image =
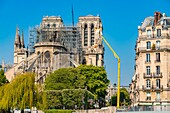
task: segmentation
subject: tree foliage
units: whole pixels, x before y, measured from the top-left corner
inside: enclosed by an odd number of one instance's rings
[[[22,109],[23,109],[27,106],[32,107],[32,106],[36,106],[37,97],[37,93],[38,91],[35,85],[35,74],[31,73],[26,73],[24,74],[16,75],[16,78],[10,82],[10,83],[0,87],[0,109],[9,110],[7,109],[18,107]]]
[[[0,86],[4,85],[4,84],[8,83],[8,79],[7,81],[5,74],[4,76],[4,70],[0,70]]]
[[[46,103],[47,108],[50,109],[63,109],[63,108],[67,109],[71,109],[75,108],[75,104],[77,107],[77,109],[81,109],[83,106],[87,106],[88,102],[89,99],[94,100],[94,95],[90,92],[88,90],[82,89],[66,89],[62,90],[48,90],[44,92],[46,95],[46,100],[47,100],[45,104],[44,102],[44,106]]]
[[[106,94],[106,90],[109,83],[109,80],[107,79],[107,75],[105,70],[104,67],[100,67],[89,65],[82,65],[76,68],[62,68],[55,71],[49,75],[48,76],[46,79],[45,84],[45,90],[55,90],[72,89],[86,89],[92,93],[97,100],[104,100]],[[72,99],[71,94],[73,93],[67,92],[65,96],[63,96],[63,92],[62,91],[63,100],[67,100],[70,96]],[[76,94],[77,95],[75,91],[74,94]],[[67,104],[69,103],[71,102],[67,102]],[[76,98],[78,97],[73,97]],[[73,101],[72,103],[74,103]],[[64,104],[66,104],[65,102]]]
[[[85,87],[87,87],[87,91],[88,90],[97,96],[97,98],[105,98],[106,92],[107,87],[109,83],[109,80],[107,78],[107,74],[104,68],[105,67],[100,67],[89,65],[82,65],[78,67],[79,74],[85,77],[86,78],[85,83]]]
[[[83,89],[84,87],[85,77],[82,77],[84,76],[78,74],[78,72],[76,68],[63,68],[59,69],[50,74],[46,79],[45,84],[45,90],[55,90],[70,89],[76,89],[81,88]]]
[[[121,88],[120,91],[120,105],[126,105],[124,106],[130,105],[130,97],[129,93],[125,88]],[[113,106],[117,106],[117,93],[111,97],[111,103]]]

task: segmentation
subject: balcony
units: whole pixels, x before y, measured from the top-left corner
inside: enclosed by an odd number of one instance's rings
[[[159,60],[155,60],[155,63],[161,63],[161,62],[160,58]]]
[[[144,79],[147,78],[152,78],[152,73],[150,73],[150,75],[145,74],[147,73],[143,73],[143,77]]]
[[[143,91],[163,91],[163,85],[159,86],[161,87],[154,86],[152,85],[151,87],[147,87],[143,85],[142,88]]]
[[[162,100],[159,98],[155,98],[156,103],[157,102],[160,102]]]
[[[154,73],[153,74],[153,78],[162,78],[163,76],[162,77],[162,72],[158,74]]]
[[[170,37],[170,36],[167,35],[167,33],[163,33],[160,35],[163,35],[158,37],[157,35],[146,36],[148,35],[142,35],[138,38],[141,40],[148,40],[161,39],[169,39]]]
[[[143,91],[152,91],[153,89],[153,87],[147,87],[143,85],[142,88]]]
[[[148,49],[145,47],[140,47],[138,48],[138,52],[142,52],[155,51],[159,51],[170,50],[170,46],[168,45],[163,45],[165,46],[160,46],[159,49],[156,49],[156,46],[155,49],[151,48],[152,49]]]
[[[150,61],[145,61],[145,64],[150,64],[152,62]]]
[[[156,91],[163,91],[163,85],[159,86],[161,87],[155,86],[153,86],[153,90]]]

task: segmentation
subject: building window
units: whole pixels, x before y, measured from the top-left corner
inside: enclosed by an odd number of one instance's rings
[[[150,75],[150,66],[146,66],[146,75]]]
[[[150,88],[151,84],[150,85],[150,80],[148,80],[150,79],[146,80],[146,88]]]
[[[160,37],[161,35],[161,29],[157,29],[157,37]]]
[[[151,100],[151,96],[150,92],[146,92],[146,96],[147,96],[146,100]]]
[[[94,25],[92,23],[91,28],[91,46],[94,45]]]
[[[160,41],[156,41],[156,50],[159,50],[160,48]]]
[[[146,62],[150,62],[150,54],[148,52],[146,55]]]
[[[156,53],[156,62],[160,62],[160,53]]]
[[[160,73],[160,66],[156,66],[156,75],[159,75]]]
[[[53,24],[53,27],[56,27],[56,24]]]
[[[160,100],[160,92],[156,92],[156,99],[159,100]]]
[[[151,42],[150,41],[146,43],[147,49],[151,49]]]
[[[160,79],[156,79],[156,88],[160,88]]]
[[[49,67],[50,63],[51,55],[50,57],[50,52],[48,51],[47,50],[44,54],[44,59],[45,67]]]
[[[88,44],[88,31],[87,24],[85,24],[84,31],[84,46],[87,46]]]
[[[50,28],[50,24],[47,24],[47,28]]]
[[[151,30],[147,30],[147,37],[151,37]]]

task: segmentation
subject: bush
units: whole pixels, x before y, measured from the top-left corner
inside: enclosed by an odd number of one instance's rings
[[[64,107],[67,109],[74,109],[75,107],[75,105],[77,105],[76,109],[82,109],[80,108],[84,105],[83,104],[87,106],[88,100],[89,99],[95,100],[95,96],[92,93],[85,89],[65,89],[61,90],[47,90],[43,93],[46,95],[46,99],[47,101],[43,104],[47,106],[46,108],[49,109],[62,109]]]
[[[59,110],[53,109],[51,110],[45,110],[45,113],[72,113],[76,111],[74,110]]]

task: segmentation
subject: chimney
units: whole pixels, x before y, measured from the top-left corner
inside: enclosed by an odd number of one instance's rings
[[[154,25],[155,27],[160,19],[161,19],[162,15],[160,12],[155,12],[154,15]]]

